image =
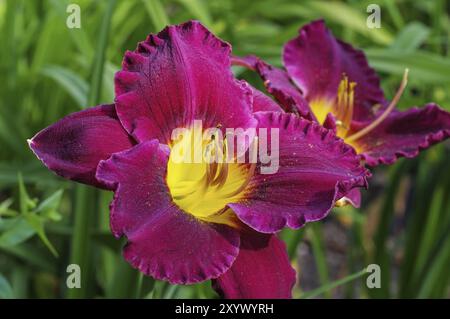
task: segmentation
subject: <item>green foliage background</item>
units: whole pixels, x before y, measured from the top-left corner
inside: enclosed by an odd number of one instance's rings
[[[365,50],[372,66],[380,72],[387,96],[392,98],[405,67],[410,68],[410,84],[400,103],[402,109],[434,101],[450,111],[450,1],[378,0],[382,13],[382,29],[366,28],[366,6],[374,1],[226,0],[125,0],[121,1],[55,0],[0,0],[0,298],[77,298],[81,297],[170,298],[204,298],[217,297],[208,283],[190,286],[173,286],[144,277],[124,262],[120,254],[123,242],[114,240],[108,225],[108,206],[111,194],[65,181],[46,170],[27,147],[26,139],[63,116],[89,106],[113,101],[113,78],[120,65],[125,50],[132,50],[149,33],[158,31],[166,25],[197,18],[219,36],[232,44],[236,55],[255,54],[280,67],[281,46],[296,34],[298,28],[312,19],[323,17],[336,35]],[[450,151],[447,143],[432,148],[413,160],[401,160],[394,166],[376,168],[361,209],[339,208],[323,222],[315,223],[297,231],[285,231],[281,234],[287,243],[292,262],[299,272],[301,280],[295,288],[294,297],[331,297],[341,290],[343,297],[360,298],[449,297],[450,270]],[[332,221],[342,225],[346,239],[344,272],[334,276],[326,241],[327,229],[323,226]],[[311,275],[299,265],[298,248],[301,243],[309,248],[318,280],[317,290],[304,289],[303,282]],[[380,264],[382,273],[381,289],[366,289],[364,267],[371,263]],[[80,264],[82,271],[82,289],[66,289],[66,266],[71,263]],[[66,7],[70,2],[81,5],[81,29],[68,29]],[[241,68],[234,68],[237,75],[262,88],[259,78]]]

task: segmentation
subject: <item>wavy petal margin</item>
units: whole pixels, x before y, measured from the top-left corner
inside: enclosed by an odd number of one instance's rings
[[[140,43],[134,52],[126,52],[121,71],[116,73],[115,82],[117,113],[125,129],[140,142],[155,138],[168,145],[173,129],[181,127],[189,127],[194,120],[203,120],[205,128],[219,126],[227,128],[239,127],[245,129],[257,125],[251,111],[252,91],[246,81],[238,81],[232,75],[230,58],[231,46],[216,37],[197,21],[190,21],[184,24],[167,27],[157,35],[151,34],[145,41]]]
[[[241,242],[239,255],[229,270],[223,275],[213,281],[213,287],[220,295],[228,299],[284,299],[291,298],[291,292],[296,280],[296,272],[292,267],[289,260],[284,242],[275,235],[259,233],[249,230],[241,234]]]
[[[279,231],[285,226],[296,229],[301,227],[307,222],[319,220],[325,217],[335,205],[336,201],[345,196],[348,192],[356,187],[367,187],[367,178],[370,174],[360,163],[360,157],[356,155],[354,149],[347,145],[332,132],[315,123],[287,114],[267,112],[255,113],[259,123],[259,128],[279,129],[279,154],[278,171],[273,174],[262,174],[260,170],[263,164],[259,163],[255,174],[250,183],[248,195],[242,202],[229,204],[238,217],[245,223],[254,229],[264,233],[271,233]],[[269,155],[273,151],[270,133],[267,143]]]
[[[165,179],[167,169],[168,151],[167,147],[159,144],[156,139],[139,144],[130,150],[114,154],[110,159],[100,162],[97,172],[97,178],[115,190],[115,195],[111,207],[111,227],[115,237],[126,236],[128,242],[124,250],[124,257],[133,266],[145,274],[161,280],[166,280],[173,284],[189,284],[215,278],[227,271],[237,257],[239,250],[239,233],[232,228],[224,225],[201,222],[190,215],[180,210],[172,201]]]
[[[450,113],[444,110],[434,103],[430,103],[421,108],[414,107],[404,111],[394,111],[377,127],[366,135],[351,143],[365,160],[369,166],[375,166],[381,164],[391,164],[401,157],[412,158],[418,155],[420,151],[448,138],[450,135]],[[368,125],[370,123],[353,123],[353,129],[356,131]]]

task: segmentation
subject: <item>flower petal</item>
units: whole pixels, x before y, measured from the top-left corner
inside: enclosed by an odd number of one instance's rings
[[[167,280],[172,283],[181,284],[193,283],[217,277],[225,272],[231,265],[238,254],[239,248],[239,235],[236,230],[224,225],[205,223],[182,211],[173,203],[165,180],[169,150],[167,146],[159,144],[156,139],[139,144],[130,150],[115,154],[109,159],[100,163],[97,172],[97,178],[115,189],[115,196],[111,206],[111,227],[115,237],[126,236],[128,241],[123,253],[126,260],[145,274],[161,280]]]
[[[140,43],[136,51],[125,53],[122,70],[117,73],[115,79],[117,112],[122,123],[129,133],[141,141],[157,138],[161,143],[168,143],[173,129],[188,126],[196,119],[202,119],[205,127],[215,127],[219,125],[226,128],[252,128],[256,123],[251,114],[251,90],[246,82],[234,79],[230,66],[230,45],[217,38],[198,22],[191,21],[180,25],[168,27],[156,35],[150,35],[145,41]]]
[[[283,57],[284,64],[290,77],[303,92],[308,101],[317,100],[335,100],[339,84],[344,73],[348,76],[350,81],[357,83],[355,89],[355,105],[353,118],[357,120],[372,118],[374,114],[372,107],[376,104],[383,105],[385,99],[379,83],[379,79],[375,72],[369,65],[363,52],[354,48],[348,44],[336,39],[326,26],[323,20],[317,20],[299,29],[299,35],[287,43],[284,48]]]
[[[296,274],[290,263],[284,242],[275,235],[258,233],[254,231],[248,231],[241,234],[241,244],[239,254],[232,266],[227,272],[213,281],[213,287],[222,296],[229,299],[235,299],[239,298],[248,299],[274,299],[291,298],[291,291],[296,281]]]
[[[51,170],[63,177],[87,184],[99,187],[104,187],[95,178],[95,171],[100,160],[107,159],[113,153],[127,149],[133,146],[134,142],[121,125],[115,112],[114,105],[102,105],[71,114],[36,134],[29,142],[30,147],[38,158]]]
[[[253,97],[253,112],[267,111],[278,112],[284,112],[282,108],[274,101],[269,97],[257,89],[252,87]]]
[[[392,164],[400,157],[412,158],[418,155],[419,151],[427,148],[434,144],[446,139],[450,136],[450,113],[445,111],[435,104],[431,103],[421,108],[412,108],[406,111],[394,111],[378,126],[366,135],[351,143],[366,161],[368,165],[373,166],[380,164]],[[353,123],[352,129],[357,130],[366,126],[370,123]]]
[[[268,92],[273,95],[284,108],[288,112],[298,113],[302,117],[306,119],[314,119],[307,102],[298,89],[291,83],[287,73],[283,70],[270,65],[262,61],[260,61],[256,66],[257,71],[263,80]]]
[[[296,117],[290,114],[272,113],[268,112],[255,114],[259,122],[259,128],[279,128],[279,170],[273,174],[264,174],[260,172],[261,164],[259,164],[256,173],[250,182],[250,190],[244,201],[229,204],[238,217],[245,223],[258,231],[266,233],[276,232],[287,226],[291,228],[299,228],[307,222],[323,219],[339,199],[346,195],[352,188],[367,186],[368,171],[360,166],[360,160],[353,149],[347,145],[332,132],[315,123]],[[268,154],[272,153],[270,134],[268,134]]]
[[[353,188],[343,197],[337,202],[337,206],[344,206],[348,204],[349,204],[356,208],[359,208],[361,204],[361,193],[360,189],[356,188]]]
[[[311,112],[307,102],[298,89],[291,81],[286,71],[280,69],[268,64],[257,57],[250,55],[251,56],[241,57],[233,56],[233,64],[247,67],[248,69],[256,71],[263,81],[266,88],[269,94],[273,95],[275,99],[279,102],[281,106],[286,112],[290,112],[298,114],[304,118],[312,120],[314,116]]]

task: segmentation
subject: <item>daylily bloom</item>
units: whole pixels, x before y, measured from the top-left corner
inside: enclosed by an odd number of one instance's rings
[[[301,28],[298,36],[285,44],[282,58],[285,69],[281,69],[271,66],[255,57],[235,58],[234,62],[256,70],[262,78],[267,89],[279,102],[285,111],[297,113],[301,116],[318,122],[324,126],[335,131],[345,142],[353,147],[369,166],[394,163],[398,157],[416,157],[421,150],[450,137],[450,114],[432,102],[420,108],[411,108],[406,111],[399,111],[395,109],[406,84],[406,73],[397,93],[391,102],[387,101],[381,88],[378,76],[368,63],[363,52],[354,48],[349,44],[335,38],[322,20],[317,20]]]
[[[295,273],[290,264],[284,244],[274,233],[285,227],[298,228],[306,223],[324,218],[338,200],[357,187],[366,186],[367,170],[361,166],[356,153],[332,132],[319,125],[291,115],[273,111],[279,107],[262,93],[233,77],[230,66],[231,46],[217,38],[198,22],[192,21],[176,26],[169,26],[156,35],[152,34],[132,52],[126,52],[122,66],[115,78],[115,104],[98,106],[70,115],[38,133],[29,143],[36,156],[50,169],[65,178],[114,191],[115,195],[111,207],[110,223],[113,234],[118,238],[124,236],[129,240],[124,250],[125,260],[145,274],[175,284],[188,284],[213,279],[215,288],[224,296],[230,298],[289,298],[295,281]],[[190,138],[172,140],[174,129],[183,128],[191,135],[197,120],[202,120],[203,126],[226,134],[226,128],[256,129],[277,129],[279,136],[278,172],[271,174],[261,174],[262,162],[251,163],[179,162],[175,160],[177,153],[194,151],[195,146]],[[229,155],[226,147],[218,147],[213,137],[201,149],[207,156],[222,150]],[[246,147],[246,153],[260,144],[257,134]],[[272,143],[268,142],[269,154],[272,150]]]

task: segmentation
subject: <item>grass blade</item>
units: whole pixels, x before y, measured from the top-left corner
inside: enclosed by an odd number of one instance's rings
[[[310,224],[310,229],[312,248],[314,256],[315,261],[317,266],[319,277],[321,284],[325,286],[329,284],[329,273],[326,259],[325,248],[323,244],[323,240],[321,224],[317,223]],[[326,298],[331,298],[331,291],[327,290],[326,289],[325,294]]]
[[[412,52],[419,48],[427,39],[430,33],[430,29],[421,23],[419,22],[412,22],[406,26],[398,35],[395,40],[390,47],[391,50],[405,53],[406,52]]]
[[[321,295],[327,293],[331,293],[331,290],[338,287],[346,284],[354,280],[363,276],[367,273],[365,268],[364,269],[360,271],[335,281],[322,286],[314,290],[305,293],[301,295],[300,299],[309,299],[320,296]]]
[[[166,26],[170,24],[169,19],[164,10],[163,6],[159,0],[143,0],[148,13],[152,22],[156,31],[157,29],[158,31],[162,29]]]
[[[51,78],[61,86],[77,103],[81,109],[87,105],[88,83],[78,75],[70,70],[62,67],[56,66],[48,66],[43,68],[42,74]]]

